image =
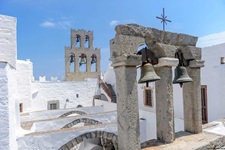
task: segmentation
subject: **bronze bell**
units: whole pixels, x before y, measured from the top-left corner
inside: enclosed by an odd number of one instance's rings
[[[183,66],[177,66],[175,69],[175,76],[173,82],[173,84],[175,84],[179,83],[181,86],[182,88],[182,84],[188,82],[192,82],[193,80],[194,79],[190,78],[185,67]]]
[[[74,56],[71,55],[70,58],[70,63],[73,63],[74,61]]]
[[[146,83],[151,82],[162,79],[155,73],[153,66],[149,63],[146,64],[141,67],[141,76],[138,82],[139,83]]]
[[[79,63],[81,67],[82,64],[86,64],[86,62],[84,58],[81,58],[80,63]]]

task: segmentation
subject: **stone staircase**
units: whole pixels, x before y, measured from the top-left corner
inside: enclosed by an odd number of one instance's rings
[[[111,99],[111,102],[116,103],[117,103],[117,99],[116,94],[113,89],[112,85],[110,84],[105,83],[102,79],[99,79],[99,86],[102,87],[102,88],[107,94]]]

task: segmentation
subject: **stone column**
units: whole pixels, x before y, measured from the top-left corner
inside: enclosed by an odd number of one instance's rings
[[[136,76],[137,72],[136,71],[136,67],[140,62],[140,56],[121,56],[111,59],[113,63],[112,65],[114,68],[115,73],[116,77],[117,93],[117,113],[118,135],[118,144],[119,150],[140,150],[140,140],[139,119],[139,111],[138,102],[137,87]]]
[[[174,114],[173,95],[172,75],[172,66],[176,66],[178,62],[178,60],[173,58],[161,58],[160,57],[159,62],[156,66],[155,70],[157,74],[157,75],[161,77],[161,79],[155,82],[156,94],[156,109],[157,135],[157,139],[163,141],[167,143],[173,142],[175,138],[174,121]]]
[[[91,68],[90,57],[91,56],[87,55],[86,62],[86,70],[87,72],[91,72]]]
[[[75,54],[75,61],[74,59],[75,64],[75,68],[76,68],[75,72],[79,72],[79,56],[76,56]]]
[[[100,73],[100,57],[101,56],[97,57],[96,69],[97,70],[95,71]]]
[[[70,58],[65,56],[65,66],[66,74],[70,72]]]
[[[198,133],[202,132],[202,119],[201,100],[201,89],[200,72],[200,68],[204,66],[204,61],[198,60],[193,60],[195,61],[191,61],[189,67],[187,67],[187,71],[189,75],[193,80],[193,82],[185,83],[183,86],[183,91],[184,117],[184,127],[185,131],[193,133]]]

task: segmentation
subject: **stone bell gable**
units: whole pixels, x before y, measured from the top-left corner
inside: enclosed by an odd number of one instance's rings
[[[98,78],[100,75],[100,49],[96,48],[94,50],[93,45],[93,39],[94,41],[93,35],[93,31],[79,30],[77,30],[71,29],[71,37],[70,35],[71,41],[71,46],[69,47],[65,47],[65,80],[68,81],[82,81],[86,79],[84,78]]]
[[[137,74],[136,67],[141,64],[141,56],[137,54],[137,50],[140,45],[146,44],[148,49],[152,52],[158,61],[154,66],[156,72],[161,79],[155,82],[156,96],[156,107],[157,139],[168,143],[173,142],[175,138],[174,119],[173,89],[172,74],[172,67],[177,67],[179,60],[174,56],[179,50],[188,62],[186,67],[188,73],[193,80],[193,82],[185,83],[183,86],[184,122],[184,130],[193,133],[198,133],[202,132],[201,105],[200,68],[204,66],[204,62],[201,58],[201,49],[196,47],[197,37],[184,34],[181,34],[163,31],[135,24],[128,24],[126,25],[119,25],[115,27],[116,34],[114,38],[110,40],[110,51],[112,63],[116,74],[117,96],[118,130],[118,145],[119,149],[130,150],[140,149],[140,137],[138,114],[138,103],[136,76]]]

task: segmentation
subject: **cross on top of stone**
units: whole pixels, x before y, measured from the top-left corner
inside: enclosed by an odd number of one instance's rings
[[[161,14],[161,17],[155,17],[158,19],[162,20],[161,23],[163,23],[163,31],[165,31],[165,24],[168,24],[165,22],[170,22],[172,21],[167,19],[166,20],[167,16],[165,16],[164,9],[163,7],[163,14]]]

